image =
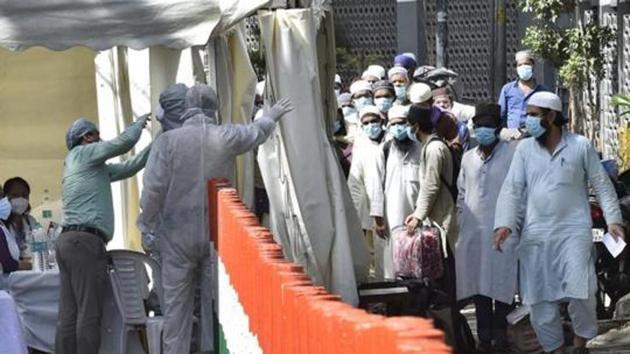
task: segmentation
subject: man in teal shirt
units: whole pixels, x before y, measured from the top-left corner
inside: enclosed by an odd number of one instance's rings
[[[151,146],[121,164],[108,164],[107,160],[127,153],[136,145],[149,119],[149,114],[141,117],[116,138],[109,141],[101,141],[98,129],[94,124],[82,118],[74,122],[67,132],[66,141],[69,152],[65,160],[62,185],[64,221],[63,230],[56,244],[56,256],[59,267],[61,284],[58,326],[56,336],[56,352],[67,354],[98,353],[100,345],[100,325],[103,287],[107,278],[107,261],[105,245],[112,239],[114,228],[114,215],[110,183],[131,177],[144,168]]]

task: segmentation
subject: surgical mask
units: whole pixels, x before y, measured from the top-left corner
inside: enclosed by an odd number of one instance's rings
[[[397,141],[401,141],[409,139],[407,131],[408,129],[408,125],[404,124],[396,124],[398,125],[393,125],[389,127],[389,131],[392,135]]]
[[[522,65],[517,67],[517,73],[520,80],[524,81],[528,81],[532,78],[533,74],[533,67],[530,65]]]
[[[339,97],[340,93],[340,89],[336,89],[334,90],[335,92],[336,97]]]
[[[393,102],[393,98],[382,97],[380,98],[376,98],[374,101],[376,106],[381,112],[386,113],[391,109]]]
[[[526,128],[529,134],[534,137],[538,138],[544,134],[545,134],[546,130],[546,128],[542,126],[542,119],[539,117],[528,115],[526,121]]]
[[[474,128],[474,131],[476,138],[480,145],[484,146],[488,146],[493,144],[497,139],[496,132],[496,128],[486,127],[477,127],[479,128]]]
[[[405,86],[394,86],[396,98],[400,101],[405,101],[407,98],[407,87]]]
[[[21,215],[25,213],[28,208],[29,203],[28,199],[24,198],[15,198],[10,201],[12,208],[12,212],[16,214]]]
[[[358,118],[357,111],[356,109],[352,107],[347,106],[342,108],[343,115],[345,120],[349,122],[356,123]]]
[[[11,204],[7,197],[0,199],[0,220],[7,220],[11,214],[12,208]]]
[[[421,143],[420,142],[417,137],[414,131],[413,130],[412,126],[407,126],[406,131],[408,138],[413,141],[417,143]]]
[[[372,140],[376,140],[379,138],[383,130],[382,125],[383,124],[374,122],[363,126],[364,133]]]
[[[355,108],[348,106],[344,106],[346,107],[342,107],[342,111],[345,118],[346,117],[351,115],[355,115],[357,114],[357,110]]]
[[[360,111],[362,109],[373,104],[372,98],[364,96],[365,97],[360,97],[356,99],[353,100],[354,105],[356,109]]]

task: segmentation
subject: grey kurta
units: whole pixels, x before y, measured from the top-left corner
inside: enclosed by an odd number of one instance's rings
[[[442,141],[436,141],[436,137],[434,134],[423,147],[421,152],[420,169],[420,178],[421,184],[415,210],[413,214],[418,220],[423,221],[429,220],[437,224],[443,229],[450,248],[453,252],[456,243],[458,234],[454,201],[448,186],[444,182],[452,185],[457,182],[453,179],[453,164],[452,155],[447,145]]]
[[[516,143],[499,142],[490,155],[484,159],[478,147],[466,152],[463,157],[458,182],[457,218],[459,225],[459,236],[455,249],[457,289],[457,299],[464,299],[476,295],[483,295],[505,303],[512,303],[517,283],[517,262],[515,254],[515,247],[518,242],[516,237],[509,238],[503,246],[503,253],[496,252],[493,247],[495,209],[500,190],[509,169],[516,147]]]
[[[588,201],[588,184],[592,186],[602,206],[608,224],[623,222],[613,186],[605,172],[595,151],[585,137],[565,132],[555,151],[552,155],[533,138],[523,140],[518,147],[498,200],[496,211],[495,228],[507,227],[514,231],[521,229],[521,238],[517,251],[520,264],[520,278],[521,292],[525,304],[530,305],[545,301],[550,302],[568,298],[587,299],[589,295],[589,288],[596,280],[594,267],[590,209]],[[526,203],[525,218],[519,219],[519,209]]]

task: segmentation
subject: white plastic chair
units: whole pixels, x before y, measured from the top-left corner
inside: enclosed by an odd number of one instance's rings
[[[120,354],[126,354],[129,332],[139,332],[143,329],[146,329],[149,350],[149,354],[161,354],[163,321],[162,316],[152,317],[147,317],[144,300],[148,297],[148,278],[145,265],[149,265],[153,273],[153,284],[161,306],[163,306],[163,294],[161,284],[161,277],[159,264],[143,253],[127,250],[113,250],[108,252],[112,262],[112,266],[109,273],[115,300],[122,317],[124,327],[120,343]]]

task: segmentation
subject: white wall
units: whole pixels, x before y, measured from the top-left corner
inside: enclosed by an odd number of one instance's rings
[[[41,202],[44,189],[49,189],[53,200],[59,199],[61,194],[61,179],[63,167],[63,160],[67,152],[65,144],[65,132],[69,125],[78,117],[83,116],[98,124],[94,61],[95,52],[81,47],[61,52],[56,52],[40,48],[33,48],[23,52],[12,52],[0,49],[0,183],[13,176],[21,176],[31,183],[32,191],[31,201],[34,207]]]

